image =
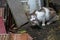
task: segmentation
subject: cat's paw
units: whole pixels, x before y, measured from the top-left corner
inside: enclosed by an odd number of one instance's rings
[[[47,25],[50,25],[50,22],[48,22]]]
[[[45,24],[42,24],[42,26],[45,26]]]

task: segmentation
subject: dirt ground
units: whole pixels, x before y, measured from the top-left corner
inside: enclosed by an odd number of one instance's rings
[[[22,29],[26,30],[28,34],[29,33],[33,39],[34,40],[60,40],[60,21],[56,21],[58,22],[55,22],[49,25],[47,25],[44,27],[41,26],[41,28],[37,27],[38,26],[33,27],[29,24],[28,24],[21,28]]]

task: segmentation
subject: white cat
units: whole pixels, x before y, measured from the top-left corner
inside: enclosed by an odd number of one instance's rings
[[[56,14],[54,10],[51,10],[45,7],[44,7],[40,10],[36,10],[34,14],[32,15],[31,16],[30,20],[33,26],[34,25],[39,25],[39,22],[42,22],[42,26],[45,26],[45,22],[48,21],[50,22],[47,22],[47,26],[48,25],[54,21],[55,21],[58,16]],[[51,18],[53,19],[50,19]]]

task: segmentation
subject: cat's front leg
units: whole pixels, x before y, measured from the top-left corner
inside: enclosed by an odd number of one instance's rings
[[[43,17],[42,20],[42,26],[45,26],[45,17]]]

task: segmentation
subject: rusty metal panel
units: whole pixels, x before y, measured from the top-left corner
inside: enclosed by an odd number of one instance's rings
[[[16,34],[10,33],[12,34],[0,34],[0,40],[32,40],[32,37],[27,33],[20,34]]]
[[[29,34],[25,33],[21,34],[11,34],[10,36],[11,40],[33,40],[33,39]]]

